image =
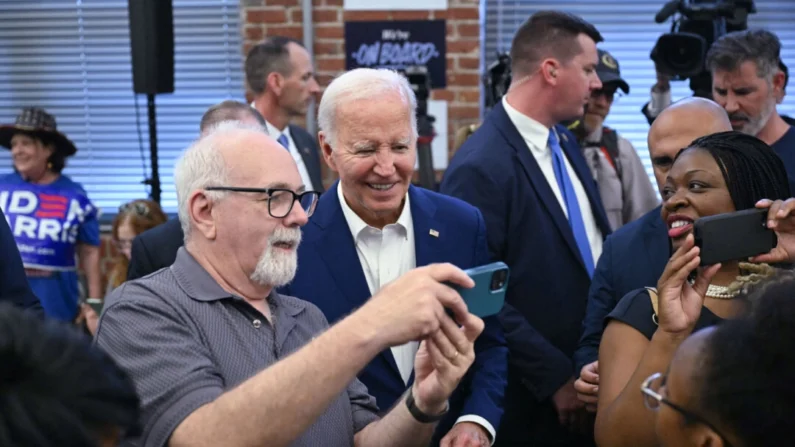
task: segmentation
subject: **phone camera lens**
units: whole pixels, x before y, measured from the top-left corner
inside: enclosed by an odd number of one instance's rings
[[[507,276],[507,270],[500,270],[493,273],[491,283],[491,290],[494,291],[499,290],[504,287]]]

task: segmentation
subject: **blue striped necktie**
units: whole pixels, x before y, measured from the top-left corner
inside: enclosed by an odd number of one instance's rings
[[[559,141],[558,137],[554,129],[550,129],[548,143],[552,153],[555,176],[567,210],[569,224],[571,228],[578,248],[589,276],[593,277],[594,265],[593,258],[580,207],[576,195],[573,184],[567,170],[563,153]]]

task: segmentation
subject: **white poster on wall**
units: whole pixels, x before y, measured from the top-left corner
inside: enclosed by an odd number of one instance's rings
[[[345,10],[411,10],[447,10],[448,0],[344,0],[343,6]]]
[[[431,144],[432,154],[433,170],[445,170],[448,165],[448,131],[447,108],[447,101],[437,100],[428,100],[428,115],[435,117],[434,126],[436,135]],[[419,169],[419,157],[415,165],[415,169]]]

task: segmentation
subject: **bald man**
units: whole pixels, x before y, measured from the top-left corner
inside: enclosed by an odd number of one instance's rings
[[[603,320],[624,295],[633,290],[648,286],[655,286],[670,256],[670,247],[665,223],[661,220],[661,205],[637,220],[624,226],[610,236],[605,242],[602,255],[597,264],[589,292],[586,314],[583,324],[583,334],[574,358],[580,377],[575,384],[579,396],[591,411],[596,411],[596,388],[598,384],[598,350],[603,330]],[[651,126],[648,137],[648,145],[653,168],[659,190],[661,190],[668,172],[677,153],[699,137],[719,132],[733,130],[725,110],[715,102],[701,98],[686,98],[671,105],[660,114]]]

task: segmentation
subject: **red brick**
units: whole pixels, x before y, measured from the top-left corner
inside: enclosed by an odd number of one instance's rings
[[[323,4],[323,5],[330,6],[337,6],[342,7],[344,3],[344,0],[322,0]]]
[[[337,8],[315,8],[312,14],[312,18],[314,23],[335,23],[340,21],[340,10]]]
[[[475,23],[460,23],[456,25],[457,31],[457,36],[462,37],[466,37],[479,39],[480,35],[480,28],[479,24]]]
[[[447,17],[447,11],[445,10],[434,10],[430,12],[431,14],[430,18],[435,19],[446,19]]]
[[[479,49],[479,41],[475,40],[468,41],[453,41],[447,43],[447,53],[461,53],[465,54],[473,52]]]
[[[265,0],[265,3],[269,6],[283,6],[287,7],[294,6],[302,6],[302,1],[300,0]]]
[[[480,76],[477,74],[471,74],[451,73],[448,71],[447,81],[448,85],[461,86],[461,87],[468,86],[480,86]]]
[[[329,85],[334,78],[335,77],[334,75],[326,74],[319,74],[315,76],[316,80],[321,87],[324,87]]]
[[[282,36],[300,40],[303,38],[303,33],[302,26],[298,25],[272,25],[267,27],[266,32],[265,31],[266,36]]]
[[[247,54],[248,54],[250,50],[257,42],[253,42],[249,41],[243,44],[243,50],[242,54],[246,55]]]
[[[264,32],[262,26],[246,26],[245,29],[245,38],[248,40],[257,41],[261,41],[264,36]]]
[[[479,10],[477,6],[473,7],[462,7],[452,8],[448,9],[447,14],[447,19],[479,19]]]
[[[342,53],[342,41],[324,41],[322,42],[315,42],[313,50],[316,55],[338,55]]]
[[[479,118],[480,112],[480,108],[476,105],[454,106],[450,105],[448,109],[448,115],[450,119],[475,119]]]
[[[427,11],[393,11],[391,15],[393,20],[430,20],[430,12],[426,10]]]
[[[345,70],[345,60],[339,56],[334,58],[324,59],[318,59],[316,62],[316,70],[326,72],[339,72]]]
[[[471,57],[459,56],[457,59],[457,69],[464,70],[474,70],[472,69],[479,70],[480,68],[480,59],[477,57]]]
[[[389,20],[391,17],[391,13],[388,11],[344,11],[344,21],[378,21]]]
[[[432,90],[432,99],[436,100],[453,101],[455,97],[455,93],[449,90]]]
[[[302,23],[303,17],[303,10],[300,8],[290,8],[289,13],[290,21],[297,24]]]
[[[456,36],[456,28],[455,23],[448,21],[446,24],[446,36],[448,40]]]
[[[284,8],[274,8],[276,9],[260,10],[248,10],[246,16],[246,23],[282,23],[286,22],[287,18]]]
[[[457,92],[457,101],[464,103],[473,103],[477,104],[480,100],[480,92],[477,90],[472,90],[468,91],[466,90]]]
[[[344,38],[344,28],[341,26],[320,26],[314,28],[315,37],[319,39],[340,39]]]

